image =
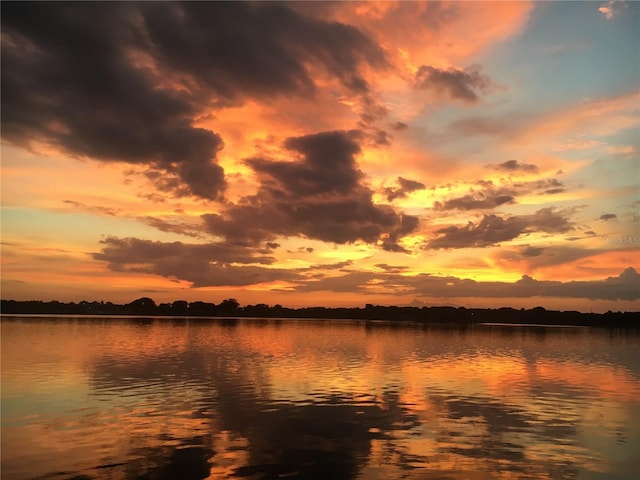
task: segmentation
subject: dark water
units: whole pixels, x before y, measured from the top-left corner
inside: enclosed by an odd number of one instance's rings
[[[478,326],[464,330],[439,330],[343,322],[253,320],[221,321],[154,319],[141,320],[68,318],[48,319],[2,317],[2,479],[280,479],[640,479],[640,337],[636,334],[577,328],[503,327]]]

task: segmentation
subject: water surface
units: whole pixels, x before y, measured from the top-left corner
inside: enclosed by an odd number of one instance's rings
[[[2,317],[2,430],[1,471],[3,479],[272,479],[640,479],[638,455],[640,444],[640,338],[637,334],[582,328],[476,326],[464,329],[433,329],[414,326],[393,327],[383,323],[335,321],[78,318]]]

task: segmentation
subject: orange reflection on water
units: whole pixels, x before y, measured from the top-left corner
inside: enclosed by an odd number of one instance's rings
[[[616,365],[606,364],[587,364],[574,361],[567,361],[561,362],[550,360],[544,360],[536,364],[536,373],[539,377],[560,383],[571,385],[592,392],[596,392],[601,399],[613,399],[640,404],[640,385],[628,369]]]
[[[30,478],[61,470],[95,478],[167,478],[179,468],[184,479],[217,478],[308,477],[319,468],[330,478],[434,478],[471,479],[562,478],[585,471],[624,478],[638,466],[634,456],[640,441],[637,430],[639,375],[633,364],[637,339],[613,339],[594,331],[524,333],[519,330],[428,330],[420,328],[393,328],[356,322],[144,320],[131,323],[113,319],[102,321],[2,323],[3,385],[3,473]]]

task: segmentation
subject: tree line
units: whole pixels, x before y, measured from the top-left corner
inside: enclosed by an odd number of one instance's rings
[[[65,303],[59,302],[0,300],[0,310],[2,314],[55,314],[78,315],[133,315],[156,316],[222,317],[298,318],[376,320],[447,324],[502,323],[560,325],[578,325],[623,328],[640,328],[640,312],[628,312],[586,313],[575,311],[556,311],[538,307],[530,309],[519,309],[509,308],[487,309],[443,306],[437,307],[384,306],[368,304],[364,307],[341,307],[337,308],[317,307],[290,308],[279,305],[272,306],[261,304],[241,306],[238,301],[232,298],[226,299],[218,304],[200,301],[190,302],[180,300],[169,303],[157,303],[149,297],[143,297],[126,304],[115,304],[111,302],[86,301]]]

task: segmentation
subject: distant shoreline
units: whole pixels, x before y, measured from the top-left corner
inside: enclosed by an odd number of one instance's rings
[[[485,322],[487,323],[450,321],[444,322],[435,322],[412,320],[377,319],[357,318],[324,318],[308,317],[234,316],[147,315],[139,314],[100,314],[28,313],[8,313],[0,312],[0,318],[10,319],[14,318],[21,319],[48,319],[55,320],[59,319],[78,320],[118,320],[148,322],[159,320],[173,321],[220,322],[225,325],[242,321],[256,321],[279,322],[285,321],[298,322],[307,322],[363,323],[384,326],[416,326],[454,328],[472,326],[506,328],[512,327],[523,328],[535,328],[581,329],[596,327],[605,325],[580,325],[525,323],[507,323]],[[630,327],[640,329],[640,324],[636,327]],[[627,328],[615,326],[614,328]]]
[[[314,307],[292,308],[262,304],[242,306],[234,299],[227,299],[218,304],[203,302],[191,302],[181,301],[157,304],[150,298],[144,297],[127,304],[114,304],[110,302],[84,302],[76,303],[0,300],[0,311],[1,315],[42,315],[49,316],[64,315],[94,317],[98,316],[118,318],[122,316],[225,319],[242,318],[353,320],[382,321],[392,323],[409,323],[429,325],[452,325],[518,326],[537,327],[592,327],[640,329],[640,312],[585,313],[576,311],[556,311],[538,307],[530,309],[516,309],[508,307],[493,309],[454,307],[417,307],[381,306],[369,304],[364,307]]]

